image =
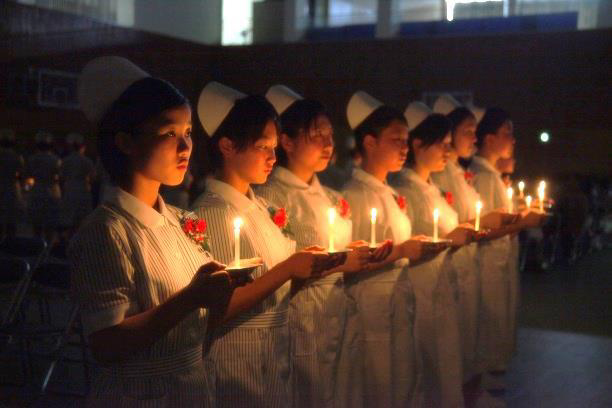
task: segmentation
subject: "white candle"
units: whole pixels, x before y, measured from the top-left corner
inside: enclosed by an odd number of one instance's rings
[[[521,198],[521,200],[524,196],[524,189],[525,185],[524,181],[520,181],[518,184],[519,192],[519,198]]]
[[[482,207],[482,203],[481,201],[477,201],[476,206],[476,214],[475,227],[475,231],[479,231],[480,223],[480,218]]]
[[[375,230],[377,214],[377,209],[372,207],[371,212],[371,235],[370,246],[372,247],[376,246],[376,234]]]
[[[525,201],[526,199],[526,208],[529,210],[531,207],[532,199],[531,195],[527,195]]]
[[[513,191],[512,187],[508,187],[507,191],[508,205],[508,212],[511,213],[513,212]]]
[[[433,239],[434,241],[438,241],[438,229],[439,213],[439,209],[437,208],[435,208],[433,212]]]
[[[240,230],[243,223],[242,219],[239,217],[234,219],[234,241],[235,245],[234,258],[234,262],[236,266],[240,266]]]
[[[545,183],[543,182],[541,182],[539,187],[538,190],[539,208],[540,212],[543,212],[544,210],[545,189]]]
[[[334,252],[334,224],[336,215],[336,211],[335,208],[330,208],[328,209],[329,231],[329,252]]]

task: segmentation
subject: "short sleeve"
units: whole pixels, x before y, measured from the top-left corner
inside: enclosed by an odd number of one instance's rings
[[[72,242],[68,253],[72,268],[71,289],[81,308],[81,313],[86,334],[119,324],[128,315],[135,314],[137,307],[134,279],[134,268],[130,254],[126,249],[127,238],[122,239],[117,231],[110,226],[102,223],[88,225],[84,230],[80,231]]]

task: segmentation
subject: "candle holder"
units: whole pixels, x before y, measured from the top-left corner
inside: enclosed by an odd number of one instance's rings
[[[256,258],[241,259],[238,264],[234,262],[227,266],[226,270],[233,279],[237,278],[252,274],[256,268],[263,266],[263,260],[259,257],[254,257]]]

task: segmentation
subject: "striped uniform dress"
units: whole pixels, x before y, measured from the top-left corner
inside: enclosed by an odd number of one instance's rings
[[[197,270],[212,258],[183,233],[180,223],[181,211],[165,205],[162,199],[158,198],[159,212],[146,205],[130,194],[116,187],[109,187],[103,202],[85,221],[71,242],[69,253],[72,269],[72,292],[80,306],[85,332],[89,334],[118,324],[125,318],[145,311],[162,303],[169,297],[189,284]],[[88,405],[96,407],[116,406],[121,407],[199,407],[212,405],[210,381],[202,360],[202,344],[205,337],[207,314],[204,309],[199,309],[188,316],[151,346],[118,363],[102,365],[99,375],[94,379]]]
[[[217,329],[212,334],[207,345],[206,362],[212,367],[215,377],[216,404],[220,407],[285,407],[291,404],[288,314],[290,283],[288,282],[250,310],[239,315]],[[241,258],[261,257],[265,265],[254,272],[253,277],[257,278],[295,252],[295,242],[285,237],[281,231],[270,218],[268,202],[258,197],[249,189],[247,195],[242,194],[228,184],[211,178],[206,181],[206,191],[194,202],[193,211],[208,222],[211,252],[220,262],[231,263],[234,258],[233,220],[238,216],[244,219],[240,237]]]
[[[505,370],[515,348],[516,324],[516,315],[518,306],[519,292],[518,260],[514,258],[518,256],[517,245],[514,238],[509,236],[505,236],[498,239],[481,244],[480,259],[482,274],[482,284],[481,299],[485,313],[483,313],[480,333],[483,350],[483,357],[488,371],[499,370]],[[496,209],[508,209],[508,201],[505,185],[502,180],[500,172],[484,158],[475,155],[469,168],[474,174],[474,187],[481,197],[483,204],[483,213],[489,212]]]
[[[421,395],[417,390],[417,359],[414,338],[415,299],[411,282],[408,275],[407,260],[402,259],[386,268],[356,275],[346,279],[348,292],[357,304],[358,315],[364,338],[364,387],[360,390],[365,396],[365,406],[396,407],[416,406]],[[370,241],[371,220],[370,215],[371,208],[377,208],[376,238],[379,243],[384,239],[392,239],[397,243],[405,242],[411,235],[410,221],[397,202],[397,194],[391,187],[360,169],[355,169],[352,176],[342,192],[352,208],[353,238]]]
[[[34,185],[30,193],[28,200],[28,211],[31,222],[36,226],[53,227],[57,227],[60,220],[60,199],[61,195],[57,178],[60,170],[61,160],[56,156],[49,152],[38,152],[29,157],[27,161],[27,171],[30,176],[34,178]]]
[[[454,252],[452,256],[452,264],[455,269],[459,288],[459,304],[460,312],[459,319],[462,341],[463,367],[465,381],[484,371],[483,363],[478,354],[479,347],[478,343],[479,323],[481,304],[480,300],[481,280],[480,266],[478,262],[478,243],[473,243]],[[466,181],[465,172],[461,166],[450,160],[443,171],[431,174],[431,179],[440,190],[451,193],[453,198],[451,206],[457,212],[459,223],[474,221],[476,215],[476,204],[480,198],[474,188]]]
[[[293,407],[360,406],[362,397],[353,391],[361,386],[360,361],[362,350],[355,305],[346,294],[342,273],[338,273],[308,282],[291,298],[289,315],[291,339]],[[277,167],[266,184],[256,189],[256,193],[277,206],[286,208],[289,215],[292,233],[299,249],[314,245],[328,247],[330,231],[327,210],[335,206],[342,197],[336,192],[321,185],[315,174],[310,183],[306,183],[284,167]],[[337,211],[333,233],[335,249],[343,249],[351,242],[352,224],[349,217],[345,218]]]

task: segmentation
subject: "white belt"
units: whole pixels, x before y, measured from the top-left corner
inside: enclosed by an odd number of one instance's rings
[[[225,327],[232,328],[264,328],[279,327],[288,324],[288,309],[278,311],[261,313],[253,315],[247,313],[236,317],[223,326]]]

